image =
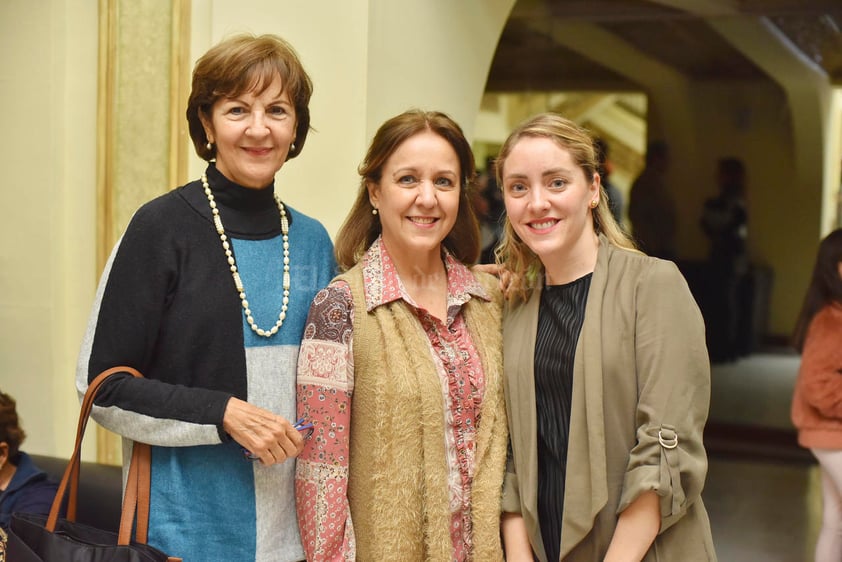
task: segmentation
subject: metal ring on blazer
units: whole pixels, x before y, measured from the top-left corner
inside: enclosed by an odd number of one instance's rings
[[[659,442],[664,448],[668,449],[672,449],[676,448],[678,443],[678,439],[677,434],[673,433],[672,438],[666,438],[662,436],[663,430],[659,430],[658,434],[658,438]]]

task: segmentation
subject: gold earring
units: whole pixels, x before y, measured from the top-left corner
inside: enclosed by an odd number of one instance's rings
[[[593,200],[590,202],[590,206],[593,210],[594,209],[598,206],[598,200]]]

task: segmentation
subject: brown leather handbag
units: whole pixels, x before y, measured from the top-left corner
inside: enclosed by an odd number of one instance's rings
[[[98,375],[90,384],[83,399],[77,430],[74,452],[66,468],[51,509],[49,516],[17,513],[12,516],[6,554],[9,561],[24,562],[181,562],[181,558],[170,556],[147,544],[150,485],[150,445],[135,442],[124,495],[119,532],[115,533],[75,522],[81,458],[81,443],[98,389],[108,377],[118,372],[127,372],[136,377],[143,377],[138,371],[130,367],[121,366],[109,369]],[[66,518],[59,518],[59,510],[69,487]],[[133,524],[135,528],[134,538],[131,537]]]

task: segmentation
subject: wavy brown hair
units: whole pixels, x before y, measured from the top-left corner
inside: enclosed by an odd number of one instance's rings
[[[19,450],[20,446],[25,439],[26,435],[20,424],[19,418],[16,409],[16,403],[14,399],[7,394],[0,392],[0,442],[7,443],[9,450],[8,454],[10,460],[13,464],[17,464]]]
[[[460,182],[459,209],[454,226],[443,242],[444,246],[459,260],[467,264],[475,264],[480,252],[480,235],[477,221],[469,198],[476,174],[473,152],[459,125],[447,115],[441,112],[412,109],[391,118],[382,124],[376,133],[358,170],[361,179],[356,199],[336,237],[335,255],[341,270],[345,271],[353,267],[382,232],[381,224],[377,216],[373,215],[367,187],[369,183],[380,183],[386,162],[402,143],[411,137],[425,131],[430,131],[440,136],[450,144],[456,153],[460,166]]]
[[[207,51],[197,62],[193,70],[192,87],[186,112],[190,135],[197,154],[207,162],[216,156],[216,147],[207,148],[208,139],[201,120],[202,115],[210,121],[212,107],[220,98],[233,98],[253,89],[260,94],[270,85],[276,74],[280,76],[283,89],[288,95],[295,109],[296,127],[294,147],[290,147],[287,160],[294,158],[301,152],[310,129],[309,103],[313,90],[311,79],[304,69],[293,47],[279,36],[268,34],[257,36],[249,34],[238,34],[225,39]]]
[[[586,129],[557,114],[548,112],[536,115],[522,123],[512,131],[502,146],[496,161],[497,184],[504,190],[503,182],[505,163],[514,146],[523,138],[548,138],[570,154],[574,162],[583,172],[589,184],[598,178],[599,161],[594,139]],[[512,273],[507,293],[517,299],[525,300],[542,275],[544,267],[540,259],[516,234],[510,221],[506,219],[502,241],[495,251],[496,262]],[[597,234],[603,234],[612,245],[637,251],[635,244],[617,223],[608,207],[608,198],[601,184],[598,206],[591,211],[594,230]]]
[[[802,352],[810,324],[815,315],[824,307],[832,303],[842,304],[842,280],[840,276],[839,265],[842,260],[842,227],[831,232],[820,242],[812,275],[796,325],[793,335],[793,344],[798,352]]]

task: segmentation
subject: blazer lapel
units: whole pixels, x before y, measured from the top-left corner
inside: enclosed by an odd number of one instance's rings
[[[565,488],[565,499],[562,530],[561,559],[592,530],[595,517],[607,503],[602,364],[602,312],[611,248],[604,236],[600,235],[600,244],[597,260],[588,295],[584,321],[577,346],[573,378],[573,390],[567,462],[568,467]]]

